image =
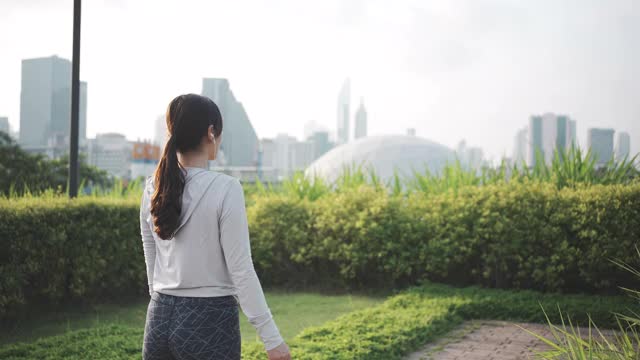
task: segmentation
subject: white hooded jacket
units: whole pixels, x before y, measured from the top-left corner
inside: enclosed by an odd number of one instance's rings
[[[150,211],[150,200],[154,192],[153,177],[147,179],[143,193],[140,211],[140,225],[150,293],[157,292],[175,296],[198,297],[235,296],[242,310],[257,331],[267,351],[277,347],[283,340],[268,308],[259,280],[254,269],[251,254],[243,190],[238,180],[225,174],[194,167],[186,167],[185,186],[182,198],[182,209],[178,227],[171,240],[161,240],[153,230],[153,223]]]

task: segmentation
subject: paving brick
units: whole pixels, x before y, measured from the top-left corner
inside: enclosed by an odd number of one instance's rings
[[[497,360],[507,360],[534,359],[534,353],[550,350],[548,346],[519,327],[527,329],[548,338],[552,337],[548,326],[541,324],[515,323],[496,321],[481,322],[479,326],[467,323],[453,333],[452,337],[442,339],[433,344],[429,344],[422,349],[409,355],[405,360],[420,360],[424,359],[437,360],[455,360],[459,359],[472,360],[488,359]],[[588,329],[580,329],[581,333],[588,334]]]

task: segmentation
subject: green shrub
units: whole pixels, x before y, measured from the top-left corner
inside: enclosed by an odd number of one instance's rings
[[[4,249],[0,254],[0,317],[15,315],[21,305],[39,303],[54,304],[63,300],[85,299],[90,300],[103,295],[115,296],[125,293],[144,293],[146,281],[141,241],[139,237],[138,202],[108,199],[83,198],[71,200],[64,198],[25,198],[0,201],[0,240]]]
[[[548,338],[531,331],[525,330],[540,340],[550,345],[550,350],[536,354],[539,358],[550,359],[556,359],[585,360],[589,359],[612,360],[640,359],[640,317],[635,309],[624,309],[631,314],[614,313],[619,326],[614,333],[605,334],[598,328],[597,321],[589,318],[587,334],[581,332],[573,323],[571,315],[562,315],[562,309],[558,309],[561,319],[559,326],[550,319],[547,320],[552,335]],[[614,264],[634,275],[636,279],[640,278],[640,271],[630,264],[616,260],[611,260]],[[640,290],[624,289],[637,303],[640,299]],[[640,251],[636,246],[636,254],[640,258]]]
[[[363,185],[350,192],[331,193],[312,201],[280,196],[262,196],[250,210],[251,235],[256,241],[254,259],[273,283],[309,280],[322,281],[321,276],[344,285],[358,287],[400,286],[413,283],[422,278],[463,285],[476,284],[488,287],[534,289],[549,291],[591,292],[616,291],[616,284],[627,285],[633,280],[630,275],[611,264],[608,258],[632,259],[624,249],[632,248],[640,238],[640,184],[624,185],[601,185],[558,189],[552,183],[525,181],[466,187],[436,195],[415,192],[406,196],[394,196],[379,188]],[[293,279],[287,275],[287,269],[296,269],[296,274]]]
[[[579,324],[586,324],[589,316],[607,328],[615,326],[615,317],[610,311],[621,311],[633,306],[637,307],[637,302],[625,297],[580,296],[572,295],[568,296],[546,295],[530,291],[510,291],[473,288],[455,288],[431,284],[412,288],[387,300],[379,305],[347,314],[320,326],[307,328],[288,342],[294,359],[313,360],[325,359],[346,360],[360,359],[375,360],[386,360],[401,359],[408,353],[452,329],[466,319],[492,319],[537,322],[542,323],[546,320],[540,309],[540,305],[550,308],[560,306]],[[63,335],[45,338],[32,343],[11,344],[0,349],[0,358],[10,360],[41,359],[84,359],[89,358],[140,359],[143,329],[111,326],[71,332]],[[242,343],[242,359],[265,359],[266,355],[261,344],[256,342]],[[556,317],[551,319],[556,323],[560,319]]]
[[[559,189],[551,183],[523,180],[452,189],[440,194],[415,193],[394,196],[381,187],[363,184],[320,196],[313,201],[306,197],[269,194],[251,197],[248,211],[254,264],[261,279],[267,285],[300,285],[381,288],[403,287],[424,279],[462,285],[574,292],[615,292],[618,285],[628,287],[634,280],[631,275],[612,264],[608,259],[615,258],[633,264],[634,256],[628,251],[640,240],[640,184],[576,186]],[[0,255],[0,317],[18,305],[95,297],[105,294],[145,292],[146,284],[138,221],[138,199],[86,197],[73,200],[51,196],[50,198],[0,199],[0,237],[4,250]]]
[[[266,195],[254,198],[254,203],[246,209],[250,232],[253,262],[257,272],[261,275],[261,283],[271,285],[281,285],[289,283],[304,283],[314,274],[310,274],[308,259],[310,214],[307,201],[290,197],[275,195]]]

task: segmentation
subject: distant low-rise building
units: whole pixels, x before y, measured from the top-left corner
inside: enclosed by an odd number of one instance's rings
[[[124,179],[131,179],[131,171],[130,167],[133,144],[127,140],[123,134],[115,133],[105,133],[103,134],[97,134],[95,139],[90,139],[88,143],[88,163],[98,168],[106,171],[113,176]]]
[[[157,165],[161,156],[160,151],[160,146],[147,142],[136,141],[131,144],[132,149],[130,165],[130,178],[135,179],[139,177],[148,177],[154,174]]]

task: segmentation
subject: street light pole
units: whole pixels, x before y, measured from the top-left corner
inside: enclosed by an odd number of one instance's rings
[[[78,190],[79,166],[78,167],[79,127],[79,98],[80,82],[79,78],[80,62],[80,46],[81,12],[81,0],[74,0],[73,35],[72,75],[71,90],[71,114],[70,137],[69,172],[69,188],[68,190],[70,198],[76,197]]]

